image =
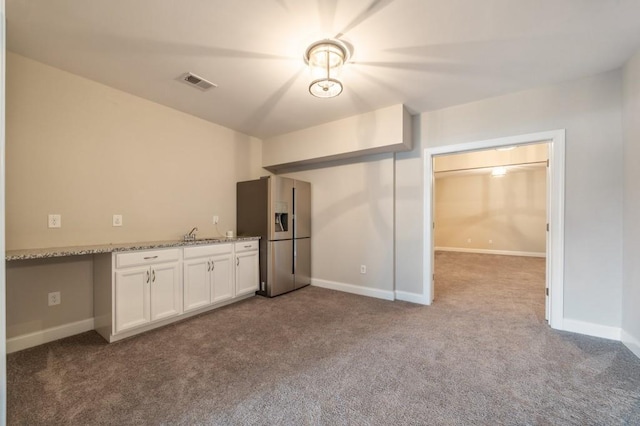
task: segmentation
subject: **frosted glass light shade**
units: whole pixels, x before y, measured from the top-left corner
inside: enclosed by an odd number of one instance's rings
[[[343,91],[343,86],[339,80],[328,78],[330,79],[320,79],[312,81],[309,87],[309,92],[314,96],[322,98],[329,98],[337,96]]]
[[[322,98],[329,98],[337,96],[343,91],[343,86],[339,78],[340,72],[348,56],[348,52],[345,46],[340,42],[336,40],[324,40],[313,44],[308,48],[305,54],[305,59],[309,66],[313,80],[310,84],[309,88],[309,92],[314,96]]]

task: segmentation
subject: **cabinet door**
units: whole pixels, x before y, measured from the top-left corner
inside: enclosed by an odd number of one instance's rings
[[[233,259],[231,255],[224,255],[222,256],[217,256],[212,258],[212,262],[213,268],[211,273],[212,275],[212,283],[211,287],[212,297],[212,303],[219,302],[230,299],[234,297],[233,264]]]
[[[236,254],[236,296],[239,296],[251,293],[257,291],[259,286],[259,266],[258,251],[256,250]]]
[[[150,322],[150,299],[149,295],[150,273],[150,268],[146,267],[140,268],[130,268],[115,272],[114,318],[114,323],[115,333],[116,333]]]
[[[180,314],[182,311],[182,305],[180,271],[180,267],[179,263],[169,263],[151,266],[150,292],[151,310],[151,321],[162,319]]]
[[[184,312],[200,308],[207,305],[211,302],[211,288],[210,277],[211,261],[209,257],[189,260],[184,260],[184,277],[183,281],[184,289],[183,293],[184,301]]]

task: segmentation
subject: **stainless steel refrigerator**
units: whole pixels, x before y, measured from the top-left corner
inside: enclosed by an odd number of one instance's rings
[[[259,179],[237,183],[237,236],[260,236],[260,289],[257,294],[271,297],[292,291],[310,284],[311,268],[311,183],[292,179],[275,176],[269,176]]]

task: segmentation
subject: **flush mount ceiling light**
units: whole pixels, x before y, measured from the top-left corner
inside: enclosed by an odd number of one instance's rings
[[[494,177],[502,177],[506,175],[506,168],[504,167],[495,167],[492,169],[491,176]]]
[[[337,96],[342,92],[343,86],[339,78],[340,72],[343,66],[350,57],[349,49],[345,43],[335,39],[325,39],[312,44],[306,49],[304,57],[306,62],[309,66],[313,80],[309,86],[309,92],[314,96],[321,98],[329,98]]]

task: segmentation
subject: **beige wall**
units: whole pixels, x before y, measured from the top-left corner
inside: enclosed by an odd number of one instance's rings
[[[421,116],[412,116],[413,149],[408,152],[400,152],[395,154],[395,206],[395,242],[395,282],[396,296],[401,296],[403,292],[412,295],[421,295],[424,275],[424,267],[423,263],[424,249],[423,227],[424,217],[424,195],[423,174],[424,170],[422,153],[424,148],[421,125]],[[426,303],[423,299],[420,303]]]
[[[385,152],[404,151],[411,149],[411,117],[402,104],[392,106],[340,120],[266,139],[263,144],[263,166],[271,170],[284,171],[290,171],[294,167],[316,163],[323,161],[343,159]]]
[[[624,69],[623,87],[624,91],[624,168],[625,172],[624,187],[624,238],[622,317],[623,340],[640,358],[640,261],[640,192],[640,169],[638,165],[640,157],[640,123],[638,119],[640,115],[640,51],[628,63]]]
[[[235,228],[235,181],[259,177],[261,156],[260,141],[225,128],[8,52],[7,59],[7,160],[6,190],[7,248],[12,249],[168,239],[179,238],[194,226],[199,226],[201,235],[214,235],[212,215],[220,215],[219,231]],[[62,229],[47,229],[48,213],[62,214]],[[112,227],[112,214],[122,214],[124,227]],[[202,95],[194,90],[194,96]]]
[[[6,238],[7,248],[12,249],[172,239],[179,238],[194,226],[199,226],[201,236],[215,235],[212,219],[213,214],[220,216],[219,231],[235,229],[235,182],[260,177],[261,142],[256,139],[8,52],[7,57]],[[91,262],[90,256],[76,258],[9,262],[7,274],[7,330],[10,337],[89,318],[93,316]],[[48,213],[62,214],[62,229],[47,229]],[[47,307],[47,293],[51,291],[62,291],[62,304],[54,307]],[[124,227],[112,227],[112,214],[122,214]]]
[[[546,248],[546,166],[538,166],[534,168],[509,170],[505,176],[497,178],[487,172],[481,173],[458,172],[442,177],[437,177],[435,181],[435,247],[440,248],[493,250],[503,251],[534,253],[544,255]]]
[[[351,163],[330,165],[316,169],[287,174],[287,176],[311,182],[312,186],[312,276],[314,281],[322,280],[336,283],[389,291],[393,290],[394,271],[393,216],[394,201],[393,154],[381,154]],[[367,274],[360,274],[361,264],[367,265]]]
[[[7,284],[7,337],[10,338],[62,325],[93,318],[93,256],[78,256],[73,257],[39,260],[31,260],[8,262],[6,274]],[[56,291],[61,292],[61,304],[49,307],[47,293]]]

